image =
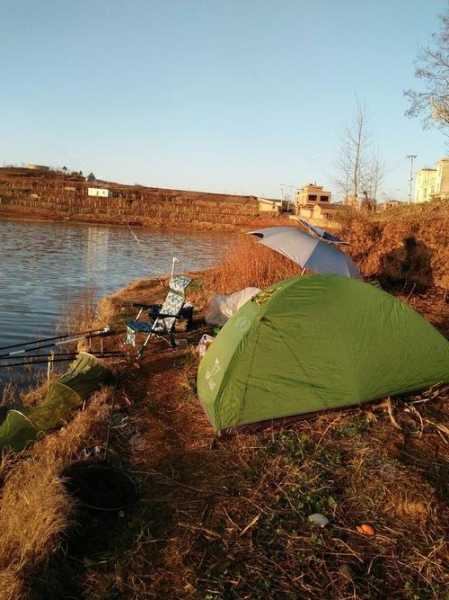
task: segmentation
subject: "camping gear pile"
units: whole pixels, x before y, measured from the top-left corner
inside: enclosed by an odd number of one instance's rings
[[[200,363],[197,379],[198,395],[211,423],[217,431],[251,423],[335,408],[356,405],[390,395],[406,393],[436,384],[449,382],[449,343],[437,330],[414,310],[391,295],[357,279],[332,275],[312,275],[284,280],[261,292],[245,304],[223,327]]]
[[[74,410],[81,407],[91,394],[105,384],[112,383],[113,376],[109,368],[107,367],[94,356],[85,352],[81,352],[65,374],[49,386],[46,397],[43,402],[33,408],[20,410],[14,409],[9,410],[4,421],[0,426],[0,450],[7,447],[17,451],[21,450],[46,432],[54,429],[68,420]]]

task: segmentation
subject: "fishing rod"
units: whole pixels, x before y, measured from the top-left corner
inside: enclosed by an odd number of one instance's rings
[[[95,356],[114,355],[121,355],[124,353],[121,351],[107,351],[102,352],[92,351],[88,353]],[[76,352],[69,352],[65,353],[52,353],[52,357],[67,357],[71,356],[75,357],[79,354]],[[36,358],[42,358],[46,356],[45,352],[38,354],[34,354],[21,357],[25,361],[29,359]],[[15,353],[11,355],[3,357],[0,357],[1,361],[13,360],[19,358]]]
[[[31,362],[30,363],[23,361],[23,362],[1,365],[0,364],[0,369],[2,368],[6,368],[31,366],[43,364],[48,364],[48,359],[44,360]],[[74,357],[69,357],[71,358],[62,358],[56,359],[51,362],[65,362],[72,361]]]
[[[25,361],[14,363],[0,365],[0,369],[2,368],[6,368],[31,366],[43,364],[48,364],[49,360],[53,363],[60,362],[66,362],[74,360],[75,356],[64,358],[60,358],[40,360],[29,362]],[[119,357],[115,354],[111,356],[107,355],[94,355],[97,357],[110,358]],[[123,353],[122,356],[126,356],[126,353]]]
[[[92,337],[95,335],[106,335],[111,333],[109,327],[106,327],[100,330],[91,330],[74,334],[67,334],[39,339],[25,342],[18,343],[2,347],[0,347],[0,351],[9,350],[9,349],[18,348],[22,346],[33,345],[40,344],[44,342],[48,342],[56,340],[62,340],[66,338],[70,338],[77,337],[75,338],[86,337]]]
[[[128,220],[127,222],[127,226],[130,233],[137,245],[138,249],[142,254],[145,259],[148,259],[148,252],[152,252],[152,248],[151,245],[141,240],[132,229]],[[153,269],[153,276],[160,277],[158,278],[166,277],[170,274],[173,278],[174,270],[174,262],[179,262],[179,259],[173,256],[172,261],[172,267],[171,272],[164,272],[159,269]]]
[[[112,335],[108,327],[103,330],[95,331],[88,335],[84,334],[65,336],[58,336],[55,338],[49,338],[57,341],[51,341],[45,345],[40,343],[46,339],[27,343],[33,347],[25,348],[21,348],[4,354],[0,354],[0,360],[9,357],[36,351],[47,348],[71,343],[87,337],[89,338],[103,336]],[[1,351],[6,348],[0,348]]]

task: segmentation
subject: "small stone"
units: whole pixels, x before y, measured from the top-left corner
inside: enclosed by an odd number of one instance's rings
[[[329,524],[329,520],[323,515],[319,513],[316,513],[309,515],[308,520],[313,524],[322,528],[323,528]]]
[[[375,534],[375,530],[373,526],[369,524],[365,523],[362,524],[357,526],[356,527],[356,531],[361,534],[367,536],[374,536]]]

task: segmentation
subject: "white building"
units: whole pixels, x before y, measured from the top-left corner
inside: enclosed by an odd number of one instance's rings
[[[95,197],[108,197],[109,195],[109,190],[105,188],[89,187],[87,191],[88,195],[88,196]]]
[[[416,203],[429,202],[434,196],[446,198],[449,198],[449,158],[444,158],[437,162],[436,168],[426,168],[419,170],[416,177],[415,200]]]

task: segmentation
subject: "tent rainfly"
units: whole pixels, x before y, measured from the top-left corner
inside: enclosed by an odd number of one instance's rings
[[[262,292],[249,301],[226,323],[200,363],[197,380],[199,397],[211,423],[217,431],[236,426],[300,414],[359,404],[386,396],[414,391],[439,383],[449,383],[449,343],[435,328],[411,308],[391,295],[360,280],[332,275],[312,275],[283,281]]]

